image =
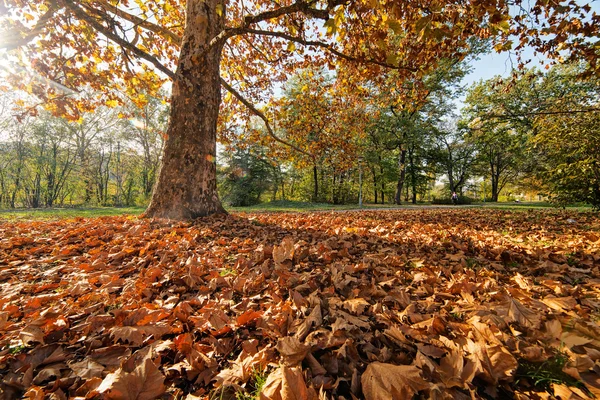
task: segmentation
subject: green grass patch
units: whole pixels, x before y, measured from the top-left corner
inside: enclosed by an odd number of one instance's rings
[[[315,203],[283,200],[279,200],[246,207],[227,207],[228,212],[292,212],[319,211],[336,210],[359,209],[358,205],[342,204],[344,205],[336,205],[325,203]]]
[[[16,220],[44,220],[65,219],[81,217],[88,218],[107,216],[132,215],[139,215],[145,211],[145,207],[83,207],[81,208],[51,208],[29,209],[0,210],[0,221],[5,220],[13,221]]]
[[[537,388],[550,391],[552,384],[563,384],[569,386],[577,387],[586,391],[585,385],[571,376],[562,371],[568,361],[568,355],[558,352],[544,362],[532,362],[524,360],[520,360],[516,374],[517,380],[526,379]]]
[[[248,384],[247,392],[240,392],[236,393],[236,400],[256,400],[260,399],[260,394],[265,383],[267,379],[267,375],[265,371],[257,370],[253,370],[252,375]]]
[[[487,202],[483,202],[479,203],[476,203],[480,206],[487,208],[499,209],[506,210],[516,210],[539,209],[558,209],[563,207],[558,206],[555,204],[548,202],[497,202],[493,203]],[[578,203],[564,207],[570,210],[583,211],[588,211],[592,210],[592,206],[588,205]]]

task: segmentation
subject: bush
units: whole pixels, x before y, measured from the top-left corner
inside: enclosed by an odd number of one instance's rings
[[[433,197],[432,202],[433,205],[453,205],[451,198],[439,198]],[[472,204],[475,200],[470,198],[466,196],[459,196],[457,203],[459,205],[468,205]]]

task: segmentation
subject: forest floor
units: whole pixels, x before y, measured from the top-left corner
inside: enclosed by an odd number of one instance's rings
[[[220,398],[227,399],[408,398],[469,399],[473,398],[572,399],[600,397],[600,217],[597,213],[554,210],[499,210],[479,208],[425,208],[383,211],[296,213],[240,213],[183,223],[139,219],[133,215],[53,220],[3,220],[0,228],[0,398],[51,398],[177,399]]]

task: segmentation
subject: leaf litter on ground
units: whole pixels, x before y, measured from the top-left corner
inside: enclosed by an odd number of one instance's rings
[[[244,214],[203,218],[189,224],[124,217],[0,223],[0,398],[161,399],[235,398],[288,399],[357,399],[424,398],[441,399],[506,398],[529,399],[598,397],[600,392],[600,220],[596,214],[553,211],[508,211],[465,209],[442,209],[328,213]],[[256,377],[262,376],[258,394]]]

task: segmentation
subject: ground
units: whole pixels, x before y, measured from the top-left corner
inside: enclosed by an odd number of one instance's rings
[[[445,208],[383,211],[235,214],[179,223],[122,216],[35,221],[17,219],[0,221],[0,398],[112,398],[119,399],[190,398],[287,399],[308,398],[484,398],[589,398],[600,395],[600,217],[590,212],[543,210],[507,210]]]

